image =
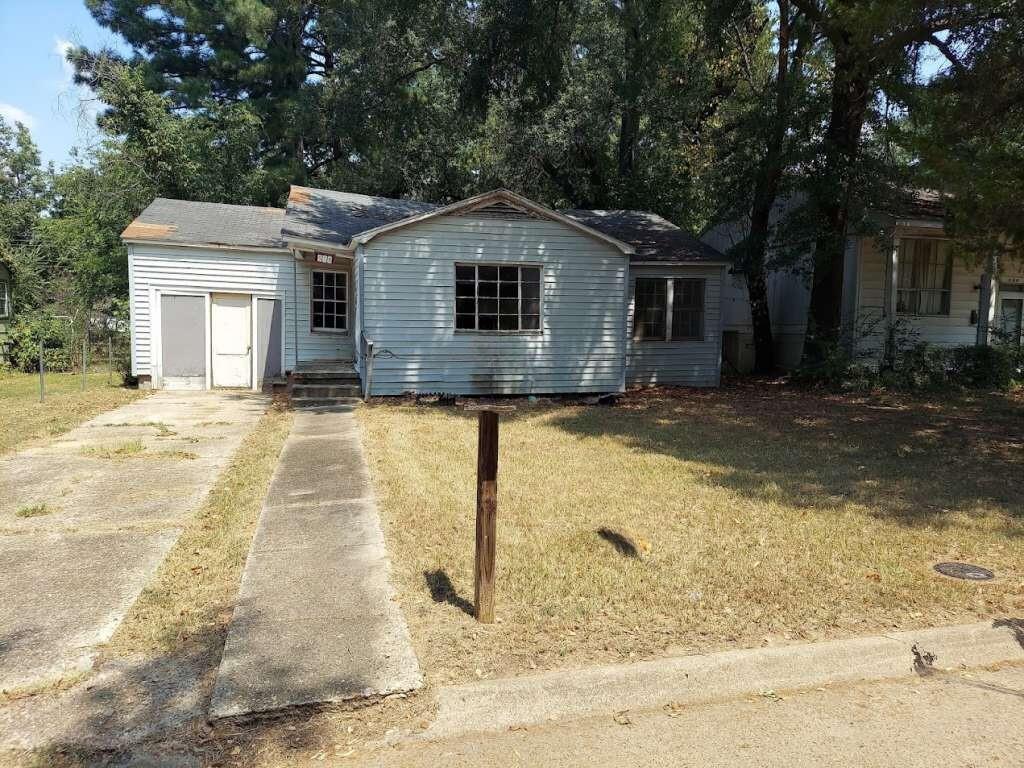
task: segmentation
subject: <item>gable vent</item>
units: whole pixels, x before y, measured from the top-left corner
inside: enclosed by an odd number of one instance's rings
[[[501,219],[505,220],[514,219],[521,219],[540,218],[531,212],[520,208],[504,201],[498,201],[462,212],[460,215],[478,218]]]

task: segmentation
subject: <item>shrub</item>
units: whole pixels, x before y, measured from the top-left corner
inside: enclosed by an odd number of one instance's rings
[[[11,326],[11,362],[15,368],[27,372],[38,372],[39,344],[41,338],[44,344],[45,365],[48,371],[60,372],[72,370],[73,331],[70,324],[66,319],[58,318],[50,314],[42,313],[20,314]]]
[[[891,367],[874,367],[855,362],[839,343],[822,349],[819,362],[803,365],[793,373],[792,381],[806,385],[848,390],[862,390],[880,388],[904,391],[934,391],[952,389],[996,389],[1005,391],[1019,383],[1024,383],[1024,350],[1013,344],[998,343],[988,346],[939,347],[925,343],[917,343],[898,350]]]

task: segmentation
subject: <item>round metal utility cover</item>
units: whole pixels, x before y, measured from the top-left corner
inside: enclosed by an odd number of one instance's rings
[[[952,578],[979,581],[986,581],[994,578],[994,573],[990,570],[977,565],[967,563],[955,562],[942,562],[934,566],[934,569],[941,574]]]

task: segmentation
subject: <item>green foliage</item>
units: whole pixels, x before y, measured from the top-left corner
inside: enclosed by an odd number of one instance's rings
[[[32,312],[19,315],[12,324],[11,333],[11,363],[16,369],[26,372],[38,371],[40,340],[44,345],[44,362],[47,371],[58,372],[65,372],[73,369],[73,360],[74,336],[72,327],[67,318],[60,318],[45,312]]]
[[[879,389],[920,392],[964,389],[1007,390],[1024,382],[1024,352],[1019,346],[999,343],[987,346],[968,345],[952,347],[941,347],[924,343],[918,343],[900,351],[892,367],[877,368],[852,359],[840,344],[829,345],[819,361],[812,364],[805,363],[793,373],[792,380],[796,383],[833,389],[861,391]]]

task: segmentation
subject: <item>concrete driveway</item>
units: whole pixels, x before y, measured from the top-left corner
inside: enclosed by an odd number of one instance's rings
[[[267,407],[269,399],[249,392],[161,392],[101,415],[48,444],[0,459],[0,690],[11,691],[40,685],[90,667],[98,645],[107,641],[177,539],[184,522],[197,509],[243,439]]]

